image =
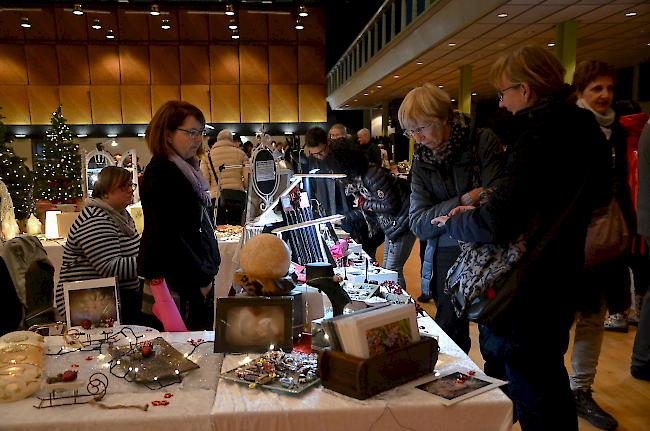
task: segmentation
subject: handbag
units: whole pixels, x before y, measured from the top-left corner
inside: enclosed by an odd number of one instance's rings
[[[582,190],[582,186],[571,203],[551,225],[547,230],[542,231],[537,220],[533,221],[517,239],[506,244],[480,244],[460,242],[461,253],[447,273],[445,291],[449,296],[459,318],[465,314],[468,320],[494,327],[505,321],[518,289],[528,269],[535,261],[548,242],[555,234],[573,208]]]
[[[183,279],[178,281],[191,288],[196,287],[206,287],[211,283],[218,272],[221,259],[215,234],[215,230],[210,218],[204,205],[201,205],[201,216],[198,247],[192,247],[185,239],[181,237],[181,250],[178,250],[178,255],[184,269]]]
[[[629,234],[622,211],[615,197],[609,202],[608,206],[594,211],[591,221],[588,227],[585,245],[585,267],[592,267],[622,255],[626,251],[629,244]]]

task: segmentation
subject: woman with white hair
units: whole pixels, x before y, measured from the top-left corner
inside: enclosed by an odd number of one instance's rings
[[[247,155],[234,143],[232,132],[228,129],[222,129],[216,138],[210,138],[208,142],[211,146],[210,150],[202,161],[200,168],[209,185],[209,191],[212,201],[217,207],[217,224],[223,224],[242,225],[242,217],[246,202],[246,190],[248,182],[248,169],[243,167],[248,161]]]

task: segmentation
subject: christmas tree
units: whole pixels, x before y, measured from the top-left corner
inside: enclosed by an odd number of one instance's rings
[[[15,154],[13,148],[9,146],[13,140],[13,136],[2,121],[5,117],[0,114],[0,180],[6,185],[12,199],[14,207],[15,219],[20,220],[27,219],[34,211],[33,187],[34,187],[32,174],[24,163],[25,159],[20,157]]]
[[[51,122],[52,126],[47,133],[46,141],[43,145],[42,153],[37,157],[36,166],[36,198],[48,200],[54,203],[71,202],[82,196],[81,179],[81,159],[79,153],[79,146],[73,142],[74,135],[71,129],[66,125],[66,121],[61,112],[62,108],[60,104],[52,116]]]

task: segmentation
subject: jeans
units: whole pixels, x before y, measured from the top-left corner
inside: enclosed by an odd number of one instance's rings
[[[435,267],[435,279],[436,285],[435,293],[432,292],[436,302],[437,310],[434,320],[465,353],[469,352],[471,345],[471,341],[469,333],[469,321],[464,317],[458,317],[450,298],[444,291],[447,272],[457,258],[460,253],[460,249],[457,245],[453,247],[439,247],[434,258]]]
[[[384,261],[383,265],[385,269],[396,271],[398,274],[398,281],[402,289],[406,289],[406,282],[404,277],[403,268],[411,253],[416,237],[410,230],[405,233],[395,240],[389,240],[384,243]]]
[[[513,325],[513,329],[505,335],[497,335],[484,325],[480,326],[480,337],[481,351],[486,361],[485,373],[494,377],[509,380],[505,390],[512,400],[523,431],[537,430],[541,431],[554,430],[578,430],[577,417],[573,397],[568,384],[568,375],[562,358],[567,350],[570,324],[544,327],[523,329],[520,325]]]
[[[604,333],[604,322],[607,310],[604,302],[597,312],[580,312],[576,313],[576,317],[573,352],[571,357],[572,373],[570,377],[570,385],[572,390],[580,389],[585,391],[593,386]]]

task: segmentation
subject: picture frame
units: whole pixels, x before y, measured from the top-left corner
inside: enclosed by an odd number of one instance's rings
[[[62,283],[64,291],[64,298],[66,310],[66,320],[68,327],[83,326],[84,321],[88,320],[91,324],[91,327],[103,327],[105,322],[112,318],[112,324],[116,326],[120,324],[119,300],[116,278],[114,277],[94,279]]]
[[[415,389],[426,392],[448,406],[459,402],[507,384],[507,382],[481,374],[476,374],[472,372],[463,372],[455,370],[422,382],[416,382]]]
[[[296,301],[301,302],[301,297],[293,295],[289,296],[265,297],[241,296],[217,298],[216,303],[215,336],[214,353],[246,353],[265,352],[275,348],[290,352],[293,348],[293,312]]]

